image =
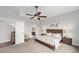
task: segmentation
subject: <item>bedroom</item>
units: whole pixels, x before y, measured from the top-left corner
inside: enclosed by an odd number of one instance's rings
[[[12,29],[8,30],[9,28],[5,28],[7,29],[6,33],[7,31],[8,33],[9,34],[3,33],[7,35],[2,35],[0,34],[1,35],[0,38],[2,38],[0,41],[0,43],[7,42],[7,40],[11,40],[10,35],[11,37],[10,32],[15,30],[16,34],[15,40],[15,44],[14,45],[10,45],[5,47],[0,48],[0,52],[21,52],[21,51],[26,53],[29,52],[29,53],[32,52],[58,52],[58,53],[61,52],[59,53],[65,52],[65,53],[69,52],[69,53],[73,52],[77,53],[75,52],[79,52],[79,38],[78,36],[79,32],[78,34],[79,27],[78,20],[79,22],[78,18],[79,20],[79,7],[77,6],[78,7],[74,6],[76,7],[72,6],[38,6],[37,14],[39,14],[38,11],[42,12],[41,13],[40,16],[43,15],[48,17],[46,18],[39,18],[42,20],[38,20],[38,16],[40,15],[33,15],[36,17],[32,19],[28,19],[33,16],[25,15],[27,13],[34,14],[36,13],[36,9],[35,6],[15,6],[17,7],[13,6],[4,6],[2,7],[1,5],[0,10],[0,20],[1,26],[0,27],[4,29],[4,28],[2,27],[5,27],[6,23],[11,24],[6,26],[12,26],[12,28],[10,27]],[[45,47],[47,46],[51,46],[52,48],[51,44],[52,46],[52,42],[49,42],[52,40],[49,40],[52,37],[47,37],[47,35],[50,36],[54,36],[53,34],[47,34],[47,30],[46,32],[47,29],[53,33],[59,33],[60,37],[61,36],[61,40],[60,41],[63,39],[64,39],[63,42],[65,43],[61,43],[58,41],[58,45],[60,43],[60,46],[56,48],[58,49],[50,49],[49,47]],[[40,45],[40,43],[33,40],[31,39],[39,39],[40,42],[40,39],[38,38],[44,38],[49,39],[47,40],[49,41],[44,40]],[[24,42],[24,38],[26,39],[27,38],[29,39]],[[8,37],[7,39],[3,38],[4,37],[8,36],[6,37]],[[42,33],[42,36],[46,36],[44,37],[38,37],[41,36]],[[1,25],[3,24],[4,22],[4,26]],[[52,31],[50,30],[48,29],[52,29]],[[4,30],[2,31],[4,32],[6,31]],[[23,36],[27,36],[27,37],[23,37]],[[23,23],[24,25],[21,24]],[[62,48],[60,47],[63,46]],[[73,50],[78,50],[76,51]],[[2,32],[1,30],[0,32]],[[56,36],[58,35],[54,35]],[[64,35],[62,36],[60,35]],[[59,40],[59,38],[57,39]],[[5,41],[3,40],[5,39]],[[45,44],[46,46],[44,46]],[[19,35],[20,34],[22,35]],[[36,36],[33,36],[34,35]],[[10,47],[12,48],[9,48]]]

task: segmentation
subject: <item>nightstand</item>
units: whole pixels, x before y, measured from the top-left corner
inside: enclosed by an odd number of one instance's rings
[[[63,37],[63,38],[62,42],[67,44],[72,45],[72,38]]]

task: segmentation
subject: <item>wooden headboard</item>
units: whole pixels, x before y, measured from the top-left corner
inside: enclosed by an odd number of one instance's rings
[[[57,33],[61,34],[62,38],[63,36],[63,29],[47,29],[47,31],[46,29],[47,33]]]

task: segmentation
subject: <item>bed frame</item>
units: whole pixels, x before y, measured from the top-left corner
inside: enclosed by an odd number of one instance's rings
[[[58,33],[62,35],[60,36],[63,37],[63,30],[61,29],[48,29],[46,30],[48,34],[49,33],[58,34]]]
[[[47,29],[46,31],[47,31],[47,33],[53,33],[53,34],[57,34],[57,33],[61,34],[61,36],[63,38],[63,30],[62,29]],[[55,45],[50,45],[51,44],[46,43],[39,40],[37,39],[34,40],[52,49],[55,50]],[[62,40],[62,39],[61,40]]]

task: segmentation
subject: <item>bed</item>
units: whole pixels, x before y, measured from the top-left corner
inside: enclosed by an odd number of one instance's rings
[[[60,45],[61,40],[62,41],[63,34],[63,30],[61,29],[47,29],[46,32],[47,30],[47,34],[43,34],[43,35],[36,36],[36,39],[35,40],[40,43],[54,50],[55,49],[57,49]]]

